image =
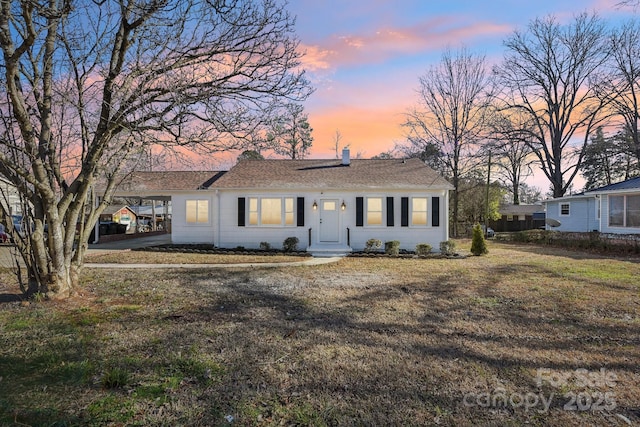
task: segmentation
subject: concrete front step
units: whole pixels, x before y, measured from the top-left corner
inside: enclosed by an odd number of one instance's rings
[[[315,246],[311,246],[307,248],[307,252],[311,253],[312,257],[343,257],[347,255],[352,252],[351,248],[346,246],[330,245],[323,245],[321,246],[317,245]]]

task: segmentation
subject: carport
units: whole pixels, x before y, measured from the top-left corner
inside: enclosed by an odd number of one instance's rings
[[[123,176],[115,191],[114,198],[121,198],[130,201],[129,207],[138,214],[142,207],[149,207],[148,217],[152,219],[149,232],[155,234],[171,235],[172,196],[184,192],[207,188],[222,175],[225,171],[136,171]],[[134,233],[116,238],[112,237],[100,236],[98,223],[95,228],[93,243],[104,243],[108,241],[145,237],[151,236],[148,232],[139,233],[137,227]],[[152,201],[150,206],[143,203],[146,201]],[[157,220],[158,216],[162,217],[161,222]]]

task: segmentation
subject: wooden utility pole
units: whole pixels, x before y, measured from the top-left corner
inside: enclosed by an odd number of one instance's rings
[[[485,215],[484,221],[485,223],[484,234],[485,232],[485,237],[488,237],[488,232],[489,224],[488,226],[489,214],[489,206],[490,186],[490,182],[491,160],[491,151],[489,151],[488,161],[487,180],[486,188]]]

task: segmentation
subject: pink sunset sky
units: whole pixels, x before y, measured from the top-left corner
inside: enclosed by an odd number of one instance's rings
[[[342,134],[341,146],[348,145],[353,153],[368,158],[391,149],[405,138],[401,124],[408,109],[417,103],[418,78],[433,64],[438,63],[444,49],[464,47],[485,55],[490,63],[500,62],[503,54],[503,40],[517,28],[524,29],[533,18],[553,15],[561,21],[570,21],[577,13],[594,11],[613,24],[635,12],[617,6],[620,0],[539,0],[526,2],[519,0],[493,0],[489,1],[455,0],[444,1],[428,0],[290,0],[288,10],[297,17],[296,28],[305,52],[304,65],[309,78],[316,90],[304,104],[313,131],[314,141],[309,158],[330,158],[335,156],[334,141],[336,130]],[[536,177],[534,184],[540,186]]]

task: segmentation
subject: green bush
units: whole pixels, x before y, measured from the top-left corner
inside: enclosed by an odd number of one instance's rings
[[[397,256],[399,253],[400,242],[397,240],[392,240],[394,241],[389,241],[385,242],[385,254],[395,256]]]
[[[488,253],[487,245],[484,237],[484,233],[480,224],[476,224],[473,228],[472,236],[472,240],[471,253],[476,256],[484,255]]]
[[[286,252],[294,252],[298,250],[298,246],[299,240],[297,237],[287,237],[283,242],[283,251]]]
[[[440,252],[444,255],[450,256],[452,255],[456,255],[456,245],[454,241],[450,240],[446,241],[440,242]]]
[[[432,246],[428,244],[424,243],[423,243],[416,245],[416,254],[420,256],[425,256],[432,252]]]
[[[267,251],[271,250],[271,246],[269,242],[263,241],[264,242],[260,242],[260,246],[259,246],[261,250]]]
[[[378,239],[368,239],[365,245],[365,252],[374,252],[379,250],[382,246],[382,241]]]

